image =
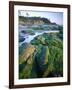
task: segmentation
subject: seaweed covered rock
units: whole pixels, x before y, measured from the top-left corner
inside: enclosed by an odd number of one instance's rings
[[[34,45],[29,45],[25,50],[20,56],[19,60],[19,64],[21,64],[27,61],[30,56],[34,53],[36,49]]]
[[[20,71],[19,77],[20,79],[25,78],[29,78],[30,77],[32,73],[31,74],[32,70],[34,59],[35,55],[34,57],[35,53],[35,49],[36,50],[35,46],[31,45],[30,44],[20,56],[19,63],[19,73]]]
[[[60,39],[55,35],[57,34],[53,35],[55,34],[44,34],[42,35],[37,37],[31,42],[33,45],[37,45],[37,52],[35,57],[37,58],[35,59],[37,64],[38,69],[39,68],[37,73],[38,73],[40,77],[48,77],[53,76],[51,77],[59,76],[63,76],[63,41],[62,43],[61,39]],[[43,42],[41,43],[39,42],[41,38],[45,38],[42,40],[44,40],[44,44]]]
[[[33,39],[31,42],[25,49],[21,54],[19,57],[19,69],[20,73],[19,77],[20,79],[25,78],[38,78],[53,77],[62,77],[63,75],[63,43],[61,39],[56,35],[58,34],[49,34],[51,33],[47,34],[40,35]]]

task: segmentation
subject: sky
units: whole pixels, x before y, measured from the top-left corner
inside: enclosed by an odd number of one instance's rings
[[[20,16],[27,16],[27,12],[29,15],[29,17],[35,17],[33,16],[38,17],[43,17],[48,19],[52,22],[55,22],[56,24],[63,25],[63,12],[54,12],[42,11],[32,11],[28,10],[30,11],[26,10],[19,10],[19,12],[18,12]]]

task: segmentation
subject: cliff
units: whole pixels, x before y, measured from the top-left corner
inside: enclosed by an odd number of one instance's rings
[[[39,25],[48,24],[52,24],[50,20],[46,18],[36,17],[27,17],[19,16],[19,24],[26,25]],[[52,23],[55,24],[57,23]]]

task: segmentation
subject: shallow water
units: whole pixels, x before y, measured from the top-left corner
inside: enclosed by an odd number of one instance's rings
[[[34,35],[24,34],[20,32],[19,31],[21,38],[22,36],[25,40],[24,41],[19,43],[19,47],[20,46],[24,43],[30,43],[33,39],[39,35],[41,35],[45,33],[59,33],[59,30],[40,30],[42,31],[39,30],[38,32],[38,30],[34,32],[36,34]]]

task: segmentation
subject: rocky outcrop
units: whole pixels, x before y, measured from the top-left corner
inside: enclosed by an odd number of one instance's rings
[[[33,54],[34,54],[34,53],[36,49],[34,45],[29,45],[25,50],[20,56],[19,64],[20,63],[21,64],[27,61],[29,57]],[[28,62],[29,62],[29,61],[28,60]]]
[[[31,41],[30,45],[27,46],[29,47],[26,47],[23,53],[22,52],[19,58],[19,65],[20,71],[19,69],[20,73],[19,77],[20,79],[29,78],[38,78],[53,77],[62,77],[63,75],[63,43],[60,38],[58,38],[57,34],[53,35],[55,34],[45,34],[38,36]]]

